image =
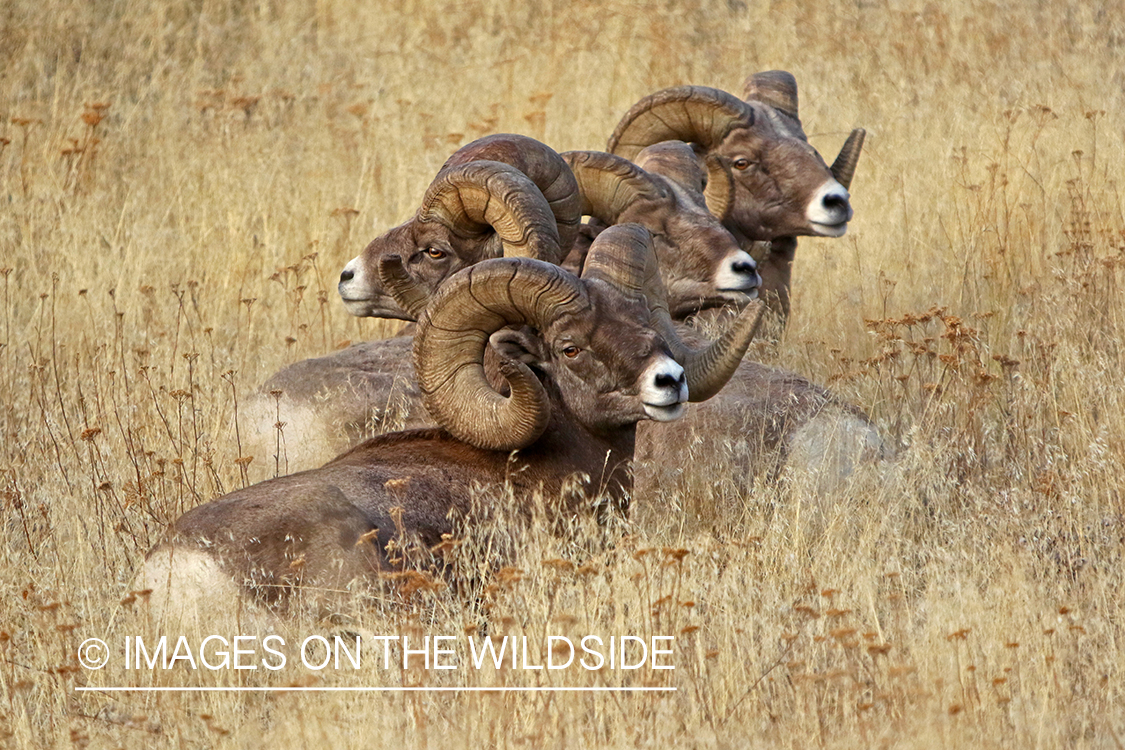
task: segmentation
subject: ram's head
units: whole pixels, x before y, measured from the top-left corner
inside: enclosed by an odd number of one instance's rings
[[[669,141],[646,148],[638,155],[636,164],[618,156],[600,152],[578,151],[563,154],[575,174],[582,197],[582,211],[602,224],[637,223],[651,231],[672,314],[678,319],[705,308],[732,304],[741,307],[754,298],[760,281],[755,262],[717,218],[708,211],[702,192],[706,176],[690,148],[681,141]],[[731,184],[724,170],[719,170],[712,180]]]
[[[734,194],[708,190],[708,205],[741,240],[766,240],[799,235],[837,237],[843,235],[852,216],[848,188],[862,144],[863,130],[855,130],[831,169],[807,140],[798,117],[797,84],[791,73],[771,70],[748,77],[743,100],[720,90],[701,86],[681,86],[660,91],[638,102],[624,117],[609,140],[607,150],[633,160],[643,148],[663,141],[680,140],[693,144],[701,158],[715,160],[731,174]]]
[[[680,340],[670,320],[649,233],[641,227],[627,224],[609,228],[595,240],[581,277],[539,260],[504,258],[484,262],[453,275],[421,310],[415,343],[415,366],[423,399],[434,418],[454,436],[480,448],[506,450],[525,448],[536,441],[551,420],[552,401],[591,432],[608,432],[627,427],[642,419],[670,420],[682,415],[684,401],[702,401],[714,395],[734,372],[757,328],[761,310],[746,308],[723,338],[701,350],[691,350]],[[489,346],[503,355],[498,369],[506,385],[495,389],[485,374],[485,354]],[[385,263],[393,273],[402,263],[391,258]]]
[[[441,282],[460,269],[492,257],[531,257],[558,264],[574,241],[579,221],[577,187],[568,167],[554,150],[526,136],[499,134],[476,140],[451,156],[426,191],[415,217],[375,238],[361,254],[345,265],[337,289],[352,315],[414,320],[390,295],[379,275],[380,260],[391,254],[400,258],[407,274],[427,293],[435,291]]]

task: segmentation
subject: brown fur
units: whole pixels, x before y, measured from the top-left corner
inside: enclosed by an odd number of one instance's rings
[[[520,227],[526,235],[534,235],[537,253],[542,253],[542,259],[555,263],[559,262],[573,243],[578,231],[579,215],[577,186],[568,167],[552,149],[529,137],[510,134],[494,134],[470,143],[451,155],[434,180],[423,199],[423,205],[411,219],[375,238],[344,268],[338,289],[352,314],[363,317],[382,317],[413,320],[414,316],[398,304],[380,279],[379,265],[390,254],[400,257],[406,274],[431,295],[442,281],[460,269],[504,254],[504,246],[499,235],[484,223],[453,227],[446,221],[425,216],[433,188],[454,169],[471,167],[473,162],[494,163],[507,166],[527,177],[534,195],[506,189],[501,192],[526,208],[542,206],[555,226],[536,226],[534,232],[528,232],[529,226]],[[498,199],[501,193],[493,194],[494,184],[488,182],[489,197],[485,204]]]
[[[556,401],[553,420],[542,440],[514,454],[479,449],[456,440],[440,429],[420,429],[380,436],[362,443],[320,468],[270,480],[232,493],[191,510],[171,525],[167,539],[149,554],[158,560],[168,547],[195,548],[211,554],[247,594],[269,605],[285,604],[297,589],[320,592],[343,591],[352,580],[375,584],[379,572],[399,568],[386,550],[394,538],[400,550],[413,541],[428,550],[455,530],[449,514],[469,515],[472,492],[478,488],[508,486],[515,497],[526,497],[535,491],[562,503],[554,509],[561,515],[579,511],[583,502],[599,494],[622,504],[631,483],[626,465],[633,453],[633,427],[609,435],[589,433]]]
[[[291,468],[306,468],[320,463],[375,432],[432,425],[432,420],[421,406],[414,381],[409,375],[409,338],[362,343],[347,350],[286,368],[268,382],[286,391],[284,401],[293,403],[289,414],[300,415],[300,423],[290,420],[286,436]],[[825,421],[818,418],[822,406],[842,407],[873,435],[877,434],[865,415],[799,375],[745,361],[734,377],[735,383],[745,383],[745,398],[737,396],[733,383],[709,405],[688,409],[684,431],[656,423],[642,426],[642,456],[661,455],[664,467],[678,465],[670,451],[659,448],[661,439],[673,445],[677,436],[691,430],[708,441],[739,441],[746,456],[735,465],[757,471],[763,463],[774,466],[765,475],[774,476],[790,457],[789,445],[798,429]],[[635,221],[652,231],[673,315],[681,319],[737,301],[737,295],[721,294],[711,286],[717,262],[737,246],[727,231],[702,208],[703,169],[691,154],[669,142],[640,152],[641,167],[663,186],[663,198],[638,201],[621,212],[620,221]],[[796,239],[777,240],[777,252],[768,255],[759,267],[763,280],[762,295],[789,314],[789,276]],[[604,227],[590,223],[564,265],[579,273],[589,244]],[[267,435],[266,447],[275,446],[272,411],[250,424],[252,432]],[[655,476],[642,465],[638,475],[639,494],[648,494]],[[834,461],[845,476],[850,470],[848,462]],[[768,386],[768,392],[754,393],[751,384]],[[316,394],[309,394],[311,383],[318,383]],[[821,405],[814,409],[801,406],[807,402]],[[695,429],[706,422],[711,430]],[[724,408],[731,416],[717,416]]]
[[[741,306],[753,298],[752,294],[718,290],[714,278],[727,258],[740,250],[739,244],[719,220],[708,212],[702,191],[706,176],[690,148],[684,142],[661,142],[641,152],[636,161],[642,175],[651,182],[654,189],[647,195],[641,195],[620,210],[614,223],[637,223],[651,231],[667,293],[670,312],[674,317],[681,318],[703,309],[734,304]],[[562,265],[579,272],[590,244],[605,225],[592,218]]]
[[[415,430],[372,438],[317,469],[274,479],[239,490],[189,511],[172,525],[165,541],[150,551],[139,585],[158,586],[160,602],[176,602],[175,583],[188,580],[198,589],[199,552],[212,556],[238,585],[262,603],[285,605],[296,588],[311,589],[329,596],[358,578],[367,584],[399,562],[387,546],[400,535],[429,548],[454,530],[449,514],[467,514],[475,487],[504,488],[519,505],[539,491],[565,515],[596,496],[623,505],[632,486],[628,467],[634,448],[636,423],[655,410],[672,409],[687,398],[684,370],[670,358],[668,345],[652,327],[648,300],[596,274],[581,281],[551,267],[545,283],[574,283],[573,304],[541,313],[537,332],[527,327],[495,330],[485,349],[521,363],[539,376],[551,407],[545,433],[516,452],[486,450],[461,442],[439,429]],[[467,271],[461,287],[448,287],[445,307],[462,313],[472,299],[513,292],[473,285]],[[508,284],[535,261],[493,261],[491,277]],[[453,354],[441,364],[459,372],[471,362]],[[178,575],[176,550],[183,551],[192,574]],[[522,293],[538,301],[545,291],[529,285]],[[510,315],[536,321],[529,309],[517,308]],[[423,337],[435,306],[423,318]]]
[[[818,490],[828,490],[850,474],[857,464],[886,456],[880,435],[865,413],[798,374],[745,360],[719,395],[692,408],[675,424],[648,422],[638,424],[634,480],[635,496],[650,501],[661,492],[676,493],[707,477],[746,489],[757,481],[774,482],[785,468],[808,476]]]
[[[797,236],[823,236],[827,230],[813,222],[808,212],[820,189],[835,178],[822,157],[808,142],[798,117],[796,80],[781,70],[749,76],[744,86],[746,100],[740,102],[728,93],[702,87],[680,87],[659,92],[639,102],[625,115],[612,136],[607,150],[633,158],[639,149],[671,137],[695,143],[701,159],[718,159],[728,170],[735,188],[721,220],[741,244],[758,262],[762,282],[760,295],[783,327],[789,313],[790,281]],[[670,102],[676,107],[702,107],[698,117],[677,119],[667,126],[634,127],[633,121]],[[722,131],[712,130],[712,109],[719,120],[730,116],[729,112],[740,109],[742,113]],[[847,200],[835,195],[824,207],[852,216]]]

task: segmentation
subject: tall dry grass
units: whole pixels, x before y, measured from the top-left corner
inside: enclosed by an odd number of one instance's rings
[[[34,3],[15,0],[0,10],[0,488],[5,511],[0,584],[0,742],[16,746],[168,746],[400,742],[420,746],[1120,747],[1124,741],[1121,466],[1125,464],[1120,276],[1125,233],[1117,176],[1124,171],[1125,11],[1058,2],[642,3],[341,3]],[[631,103],[662,86],[691,82],[737,91],[745,74],[774,67],[794,71],[802,87],[801,114],[814,145],[831,154],[857,124],[871,133],[853,188],[857,217],[844,240],[803,240],[798,252],[792,325],[772,360],[829,385],[869,411],[899,452],[895,464],[861,473],[841,491],[816,497],[797,481],[748,493],[720,480],[669,499],[659,526],[523,536],[513,568],[475,582],[476,594],[452,593],[411,578],[343,625],[383,633],[622,633],[677,635],[675,693],[627,695],[96,694],[73,691],[115,679],[76,667],[73,651],[84,638],[115,633],[145,602],[126,593],[137,564],[171,518],[264,472],[264,457],[245,457],[231,424],[240,397],[282,364],[393,330],[390,324],[349,319],[334,295],[335,274],[373,235],[407,216],[437,167],[456,146],[491,131],[526,132],[560,149],[599,147]],[[433,673],[323,674],[324,684],[433,684]],[[458,685],[538,684],[522,673],[457,673]],[[640,678],[565,673],[566,685]],[[199,678],[179,670],[150,678],[175,686]],[[249,679],[252,684],[287,684],[293,673]],[[298,620],[293,631],[322,632],[326,624]]]

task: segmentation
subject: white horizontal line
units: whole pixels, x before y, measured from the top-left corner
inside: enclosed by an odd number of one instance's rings
[[[669,692],[678,691],[676,687],[441,687],[379,687],[375,686],[355,687],[272,687],[233,686],[191,687],[139,687],[117,686],[93,687],[75,687],[76,691],[100,692],[104,691],[127,692]]]

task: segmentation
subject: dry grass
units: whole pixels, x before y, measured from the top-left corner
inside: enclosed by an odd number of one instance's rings
[[[1119,467],[1125,463],[1121,279],[1125,224],[1116,176],[1125,172],[1125,12],[1066,3],[917,2],[539,3],[380,4],[178,3],[46,4],[15,0],[0,11],[0,489],[5,512],[0,583],[0,744],[22,746],[344,745],[379,738],[415,746],[1121,747],[1125,739],[1121,545],[1125,536]],[[854,187],[857,218],[845,240],[802,241],[795,277],[794,319],[776,359],[863,404],[901,451],[895,466],[863,474],[831,497],[811,497],[797,483],[742,496],[718,483],[669,504],[673,522],[603,544],[589,527],[564,537],[530,534],[510,570],[476,582],[478,594],[457,596],[416,581],[359,611],[350,625],[379,633],[458,634],[487,622],[491,634],[676,634],[675,672],[541,675],[507,672],[322,674],[323,684],[672,684],[677,693],[617,695],[96,694],[73,689],[115,679],[76,667],[74,649],[86,637],[114,634],[143,601],[128,598],[128,582],[145,551],[179,512],[265,473],[264,457],[245,461],[230,425],[239,397],[284,363],[394,330],[390,324],[349,319],[334,295],[334,276],[371,236],[405,217],[448,152],[487,131],[524,131],[561,149],[598,147],[633,101],[662,86],[692,81],[737,91],[746,73],[780,66],[795,72],[803,88],[801,112],[814,145],[832,154],[853,125],[871,131]],[[183,670],[149,677],[163,684],[289,684],[300,673],[195,675]],[[298,620],[293,632],[327,633],[326,625]]]

